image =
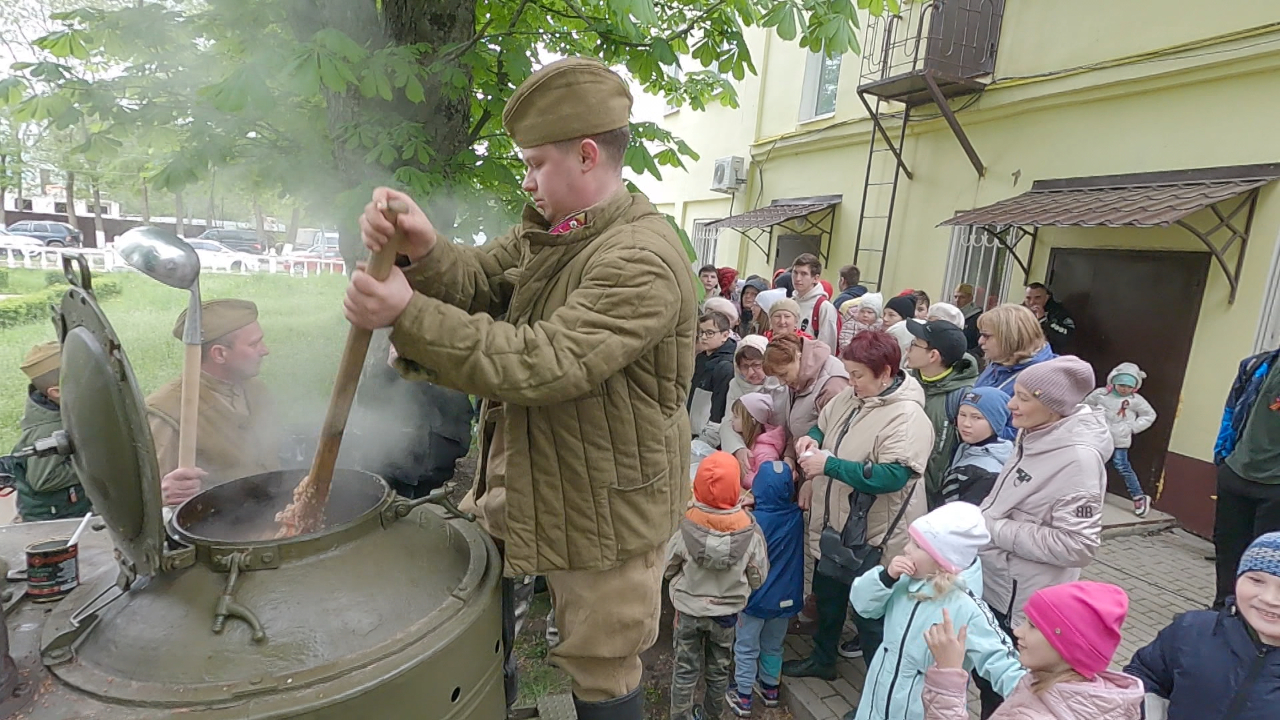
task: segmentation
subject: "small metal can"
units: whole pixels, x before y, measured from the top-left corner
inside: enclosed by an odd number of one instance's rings
[[[27,594],[34,602],[48,602],[60,599],[76,588],[79,583],[78,566],[78,544],[68,546],[69,537],[45,540],[30,544],[26,549],[27,577]]]

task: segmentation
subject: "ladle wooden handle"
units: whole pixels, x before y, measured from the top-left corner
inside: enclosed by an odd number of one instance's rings
[[[184,345],[184,358],[181,393],[179,424],[178,468],[196,468],[196,450],[201,373],[201,345]]]
[[[332,478],[349,414],[352,406],[359,379],[371,340],[372,332],[352,325],[348,334],[321,434],[309,476],[319,510],[326,505]],[[378,281],[387,279],[401,245],[401,237],[397,231],[382,249],[374,253],[367,264],[365,272]],[[393,201],[383,211],[394,226],[398,214],[407,210],[401,203]]]

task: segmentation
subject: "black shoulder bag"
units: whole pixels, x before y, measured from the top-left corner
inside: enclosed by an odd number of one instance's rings
[[[867,544],[868,522],[867,517],[878,496],[852,489],[850,493],[850,513],[841,531],[830,526],[830,505],[832,489],[838,480],[828,477],[828,486],[826,490],[823,527],[820,537],[820,557],[815,570],[848,586],[860,575],[880,564],[885,546],[896,530],[914,493],[914,484],[908,493],[887,531],[880,545]],[[837,451],[859,410],[855,409],[846,422],[834,446]]]

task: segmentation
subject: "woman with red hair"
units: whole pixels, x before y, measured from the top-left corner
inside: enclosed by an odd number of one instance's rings
[[[855,616],[860,641],[839,645],[853,579],[887,559],[901,554],[906,544],[908,525],[927,511],[922,476],[934,444],[934,429],[924,410],[926,396],[919,382],[902,371],[899,344],[884,332],[866,331],[856,334],[840,355],[851,381],[848,387],[824,406],[813,429],[794,443],[806,481],[798,492],[801,507],[809,509],[808,547],[817,564],[812,582],[818,618],[813,651],[809,658],[784,663],[783,674],[795,677],[836,678],[836,656],[873,658],[883,636],[883,619]]]

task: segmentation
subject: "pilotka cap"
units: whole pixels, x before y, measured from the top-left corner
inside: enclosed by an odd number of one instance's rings
[[[519,147],[526,148],[596,135],[628,126],[633,98],[624,80],[600,62],[591,59],[572,57],[550,63],[533,74],[520,85],[508,101],[503,113],[503,126]]]
[[[201,303],[201,325],[202,341],[206,343],[219,339],[230,333],[249,325],[258,320],[258,308],[253,302],[239,299],[220,299]],[[187,314],[185,309],[177,318],[173,331],[174,337],[182,340]]]

